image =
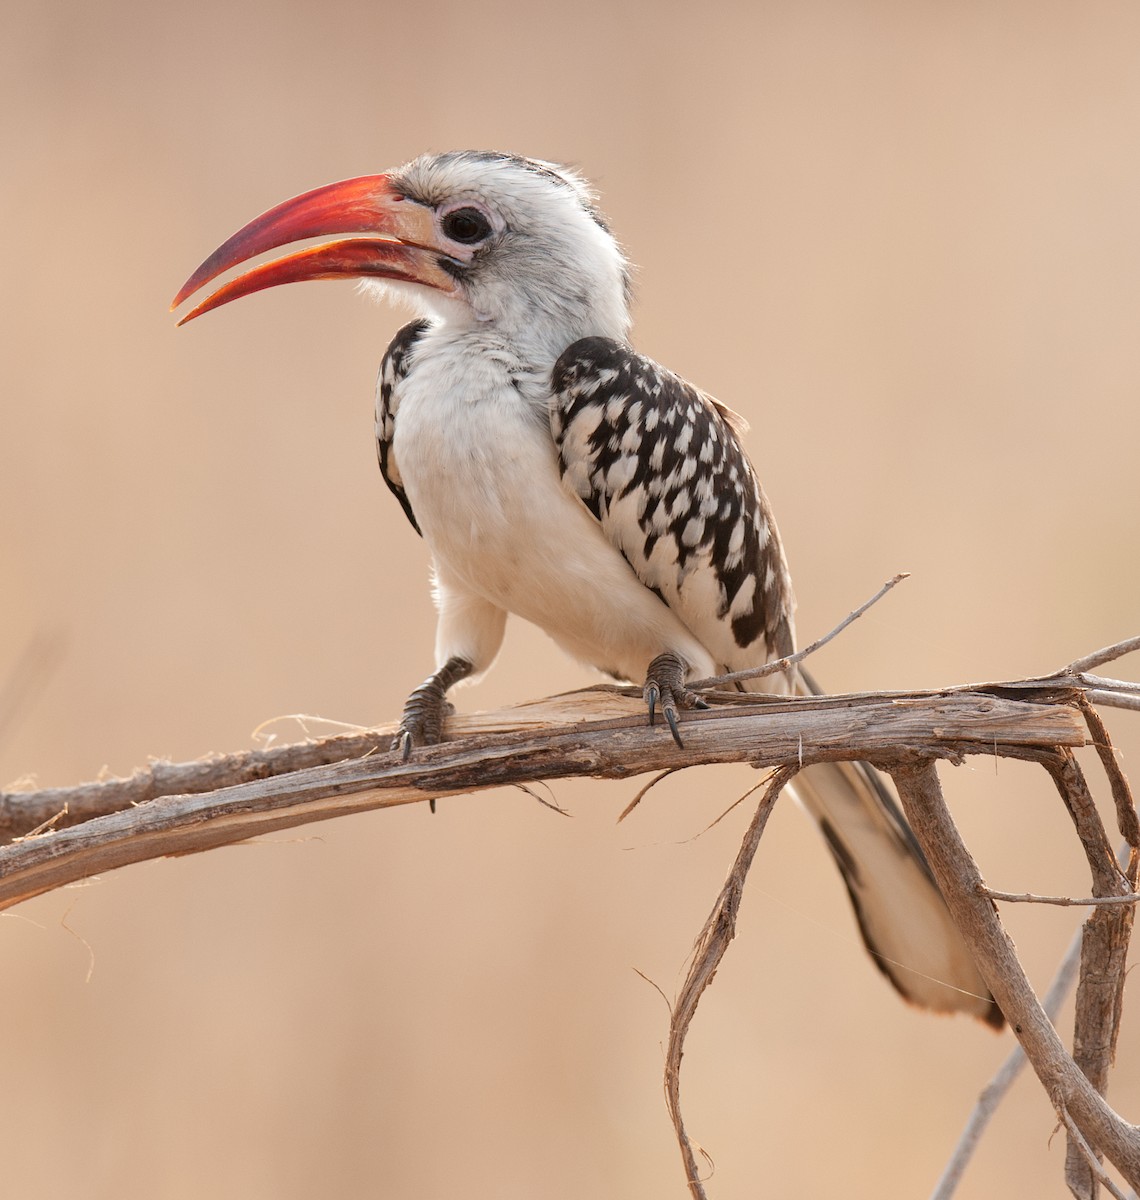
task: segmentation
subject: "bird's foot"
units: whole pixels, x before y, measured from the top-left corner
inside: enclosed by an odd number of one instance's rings
[[[659,705],[669,727],[672,736],[678,747],[685,748],[678,730],[678,710],[707,709],[708,705],[700,696],[685,686],[686,664],[676,653],[666,652],[656,657],[649,665],[643,690],[643,696],[648,708],[650,726],[654,724],[656,712]]]
[[[390,749],[399,752],[402,762],[409,761],[413,748],[438,744],[442,739],[442,726],[444,718],[454,712],[454,707],[446,701],[441,691],[429,690],[426,684],[415,690],[408,699],[405,705],[400,726],[393,739]]]
[[[405,703],[401,723],[391,743],[391,750],[399,753],[403,762],[407,762],[414,747],[438,744],[441,740],[444,717],[454,710],[446,700],[446,693],[450,687],[472,673],[474,667],[467,660],[457,657],[451,659],[413,691]]]

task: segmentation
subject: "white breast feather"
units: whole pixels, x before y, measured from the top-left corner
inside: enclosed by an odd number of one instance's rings
[[[393,444],[408,497],[437,565],[437,587],[464,590],[536,624],[575,657],[606,671],[640,682],[650,661],[665,649],[678,651],[699,675],[713,673],[713,659],[686,627],[637,577],[585,507],[560,481],[555,450],[546,421],[541,386],[500,346],[497,353],[472,354],[469,346],[441,340],[427,353],[427,344],[417,355],[416,367],[402,383]]]

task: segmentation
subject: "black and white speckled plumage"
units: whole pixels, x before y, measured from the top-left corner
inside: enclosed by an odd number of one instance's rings
[[[397,383],[407,375],[409,349],[428,326],[426,320],[418,320],[404,326],[390,344],[383,358],[377,386],[375,417],[376,423],[376,442],[379,467],[387,485],[400,504],[416,532],[422,534],[407,497],[393,449],[393,441],[399,398],[395,390]]]
[[[556,362],[551,379],[550,424],[563,483],[582,500],[643,585],[656,594],[698,635],[721,669],[739,669],[790,653],[794,649],[792,585],[771,508],[739,440],[742,419],[679,377],[613,339],[587,338],[572,344]],[[378,457],[383,477],[417,532],[421,532],[400,475],[393,444],[400,383],[408,374],[410,350],[429,326],[423,320],[403,326],[385,354],[378,384],[376,427]]]
[[[594,337],[575,342],[560,357],[554,367],[551,424],[564,482],[583,500],[644,585],[654,590],[701,638],[719,664],[733,670],[790,653],[794,647],[791,580],[771,509],[739,440],[744,424],[736,415],[671,372],[613,339]]]

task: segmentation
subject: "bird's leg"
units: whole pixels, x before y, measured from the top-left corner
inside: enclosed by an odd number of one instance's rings
[[[643,690],[643,696],[648,708],[650,725],[654,724],[657,706],[660,705],[673,738],[679,748],[684,748],[678,729],[677,716],[678,707],[687,710],[708,708],[708,704],[696,693],[685,686],[686,664],[675,652],[666,652],[657,656],[649,665]]]
[[[402,761],[407,762],[414,746],[437,744],[441,739],[443,717],[448,706],[444,697],[450,688],[473,672],[473,664],[462,657],[452,657],[409,695],[404,707],[401,724],[392,742],[391,750],[400,752]]]

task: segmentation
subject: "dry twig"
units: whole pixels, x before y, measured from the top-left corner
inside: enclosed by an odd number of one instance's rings
[[[1095,909],[1083,926],[1081,969],[1077,992],[1073,1059],[1100,1094],[1106,1094],[1110,1067],[1114,1056],[1122,1008],[1128,944],[1135,913],[1131,905]],[[1058,752],[1045,763],[1073,820],[1089,864],[1096,896],[1127,896],[1134,892],[1134,885],[1120,869],[1083,773],[1070,751]],[[1086,1142],[1070,1135],[1066,1158],[1066,1178],[1073,1195],[1083,1200],[1094,1200],[1098,1176],[1091,1163]]]
[[[1018,1043],[981,1093],[955,1148],[929,1200],[951,1200],[987,1126],[1010,1088],[1027,1063],[1025,1052]],[[1058,1012],[1077,978],[1083,933],[1078,928],[1042,1000],[1042,1007],[1050,1021],[1055,1023]]]
[[[265,833],[342,815],[508,785],[570,777],[621,778],[683,766],[742,761],[763,767],[846,759],[878,760],[917,750],[956,761],[970,753],[1034,759],[1047,747],[1083,745],[1084,725],[1073,708],[964,692],[881,698],[809,697],[754,703],[754,696],[741,696],[707,711],[687,714],[684,749],[646,723],[642,701],[588,690],[497,713],[455,720],[449,731],[468,736],[420,751],[408,764],[376,746],[390,743],[390,731],[348,738],[358,756],[325,765],[288,770],[296,759],[342,753],[344,738],[184,765],[159,764],[128,780],[0,798],[19,836],[66,807],[70,815],[102,804],[107,814],[0,847],[0,909],[65,884],[150,858],[203,851]],[[252,774],[268,777],[192,791],[204,774],[209,781]]]
[[[783,673],[816,652],[836,637],[877,603],[899,583],[910,577],[909,572],[900,572],[882,586],[877,593],[849,614],[829,632],[796,652],[758,667],[694,681],[690,686],[696,690],[723,686]]]
[[[1012,1085],[1026,1065],[1026,1056],[1019,1043],[1011,1052],[980,1095],[955,1148],[929,1200],[951,1200],[989,1122]],[[1077,979],[1083,939],[1083,928],[1077,928],[1051,982],[1042,999],[1042,1007],[1053,1024],[1064,1001]],[[1117,851],[1117,861],[1123,870],[1129,861],[1131,850],[1126,841]],[[984,893],[992,899],[1023,900],[1023,896],[999,892],[986,888]],[[1097,902],[1104,903],[1116,900],[1127,902],[1129,897],[1106,897]]]
[[[1140,1184],[1140,1130],[1114,1112],[1067,1052],[1035,995],[1018,960],[1013,944],[999,921],[993,902],[985,895],[983,881],[948,812],[931,758],[916,757],[892,770],[906,816],[920,842],[949,907],[975,955],[980,970],[1062,1120],[1071,1119],[1089,1145],[1106,1154],[1133,1188]],[[1068,772],[1061,780],[1066,788],[1074,783]],[[1069,798],[1075,808],[1080,804]]]
[[[1140,893],[1131,892],[1127,894],[1093,897],[1072,897],[1043,895],[1031,893],[1010,893],[983,886],[983,893],[991,899],[1003,902],[1024,903],[1069,907],[1090,907],[1134,904],[1140,901]]]
[[[685,1128],[680,1107],[680,1071],[684,1042],[701,996],[710,983],[735,934],[736,919],[747,875],[768,819],[779,794],[796,772],[795,767],[783,767],[776,772],[764,792],[724,886],[696,942],[687,975],[671,1013],[664,1082],[667,1106],[681,1150],[689,1191],[696,1200],[705,1200],[706,1194],[690,1138]]]

